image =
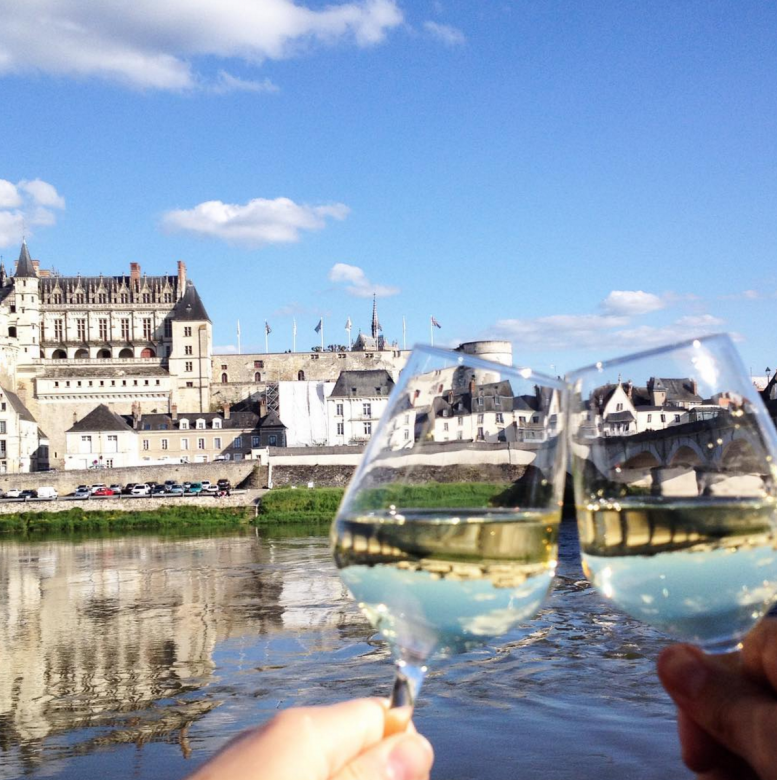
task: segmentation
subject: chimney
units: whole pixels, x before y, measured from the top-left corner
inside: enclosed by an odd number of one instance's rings
[[[130,265],[130,275],[131,281],[135,284],[131,284],[131,286],[136,288],[139,287],[139,284],[141,272],[141,268],[139,263],[132,262]]]
[[[183,296],[186,286],[186,266],[183,261],[179,260],[177,263],[178,275],[178,294],[179,298]]]
[[[140,410],[140,406],[139,402],[133,402],[132,406],[133,428],[138,429],[139,427],[141,414]]]
[[[470,380],[469,387],[469,391],[472,396],[474,396],[476,392],[476,385],[475,376],[473,375]]]
[[[698,395],[698,386],[697,382],[698,381],[693,378],[691,380],[691,390],[694,395]]]
[[[177,421],[178,419],[178,409],[177,404],[172,404],[171,407],[171,417],[172,421]]]
[[[229,404],[223,404],[222,409],[224,420],[229,420],[231,411]]]
[[[625,391],[628,398],[631,399],[632,397],[633,385],[631,380],[628,380],[626,384]]]
[[[38,260],[32,260],[33,269],[34,269],[36,276],[40,276],[39,271],[40,261]]]

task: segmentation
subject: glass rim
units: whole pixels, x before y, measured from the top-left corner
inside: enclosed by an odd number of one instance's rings
[[[539,384],[561,390],[565,389],[566,383],[563,377],[555,378],[539,372],[528,366],[520,366],[512,363],[506,364],[478,357],[457,349],[438,347],[423,343],[417,343],[411,349],[411,353],[401,371],[404,371],[410,361],[417,353],[423,353],[442,358],[456,359],[459,365],[480,368],[485,370],[498,368],[529,381],[536,378]]]
[[[600,372],[619,365],[653,357],[660,354],[695,345],[719,340],[733,346],[733,340],[728,332],[719,332],[662,345],[649,349],[604,361],[600,361],[566,373],[564,377],[566,382],[570,384],[584,375],[589,374],[595,371]]]

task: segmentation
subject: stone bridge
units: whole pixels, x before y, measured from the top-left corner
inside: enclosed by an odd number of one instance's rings
[[[744,417],[736,417],[726,414],[713,419],[674,425],[664,429],[644,432],[628,436],[602,437],[595,439],[577,439],[572,446],[574,454],[580,457],[591,457],[599,471],[606,475],[617,469],[625,471],[665,468],[690,468],[713,471],[725,470],[728,465],[757,472],[764,470],[764,463],[757,455],[764,451],[760,431]]]

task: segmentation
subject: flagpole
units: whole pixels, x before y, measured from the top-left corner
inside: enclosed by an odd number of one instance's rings
[[[324,324],[323,315],[321,318],[321,350],[323,353],[324,349]]]
[[[265,353],[269,353],[269,340],[268,342],[269,337],[267,325],[265,325]]]
[[[241,337],[240,324],[239,320],[237,320],[237,353],[241,355]]]
[[[432,320],[432,316],[430,314],[430,342],[431,346],[434,346],[434,328]]]
[[[296,352],[296,337],[297,333],[296,320],[294,317],[293,322],[293,348],[292,352]]]
[[[402,319],[403,331],[403,350],[406,350],[406,322],[405,317],[404,315]]]

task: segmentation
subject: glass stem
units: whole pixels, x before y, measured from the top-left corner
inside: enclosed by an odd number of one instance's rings
[[[428,668],[411,664],[401,660],[396,662],[396,675],[390,701],[390,708],[407,707],[413,708]]]

